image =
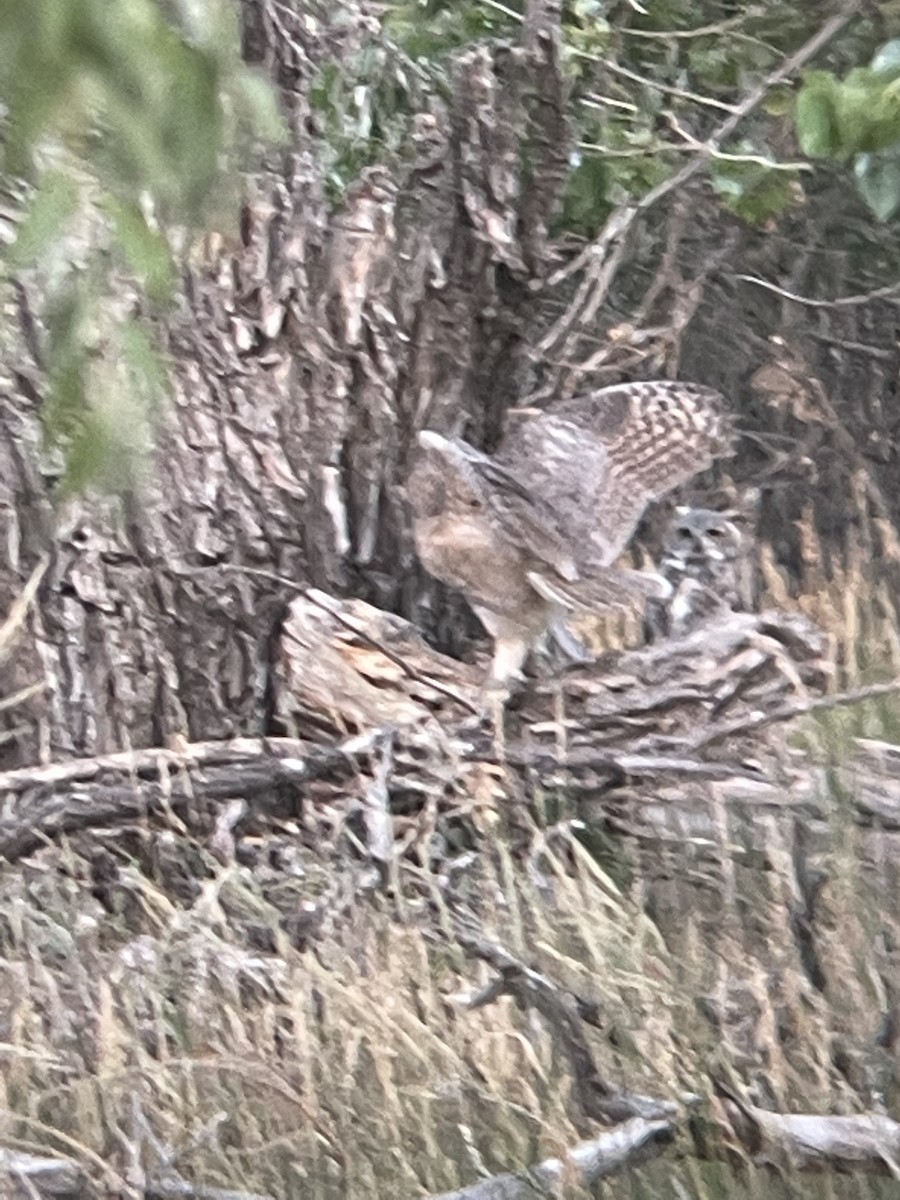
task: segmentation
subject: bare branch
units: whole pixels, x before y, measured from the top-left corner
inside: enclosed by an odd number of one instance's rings
[[[218,803],[240,797],[266,809],[276,800],[277,785],[302,785],[324,775],[339,778],[355,771],[354,755],[371,748],[371,739],[354,738],[332,747],[317,747],[289,738],[237,738],[230,741],[185,744],[183,753],[161,749],[121,753],[55,764],[46,767],[18,769],[0,774],[0,795],[5,795],[4,815],[0,820],[0,855],[14,862],[56,836],[134,819],[150,813],[197,806],[198,801]]]
[[[144,1200],[275,1200],[269,1193],[250,1193],[232,1189],[196,1185],[184,1180],[179,1179],[170,1181],[148,1184],[144,1191]]]
[[[588,52],[577,50],[571,51],[575,56],[599,63],[612,73],[653,89],[691,102],[731,113],[735,111],[735,106],[643,76],[608,59],[599,59]]]
[[[887,285],[865,293],[836,298],[831,300],[824,300],[807,297],[791,292],[775,284],[757,277],[744,274],[735,274],[731,278],[753,284],[789,300],[812,308],[829,309],[864,305],[874,300],[892,297],[900,293],[900,284]]]
[[[669,1101],[640,1095],[615,1088],[601,1077],[581,1025],[585,1020],[594,1025],[600,1024],[598,1006],[560,988],[545,976],[529,968],[502,947],[489,941],[471,927],[471,921],[457,921],[456,939],[465,950],[494,967],[501,975],[470,1006],[480,1007],[504,994],[512,996],[523,1010],[533,1007],[544,1017],[571,1064],[575,1081],[575,1090],[582,1113],[593,1121],[618,1122],[637,1117],[644,1120],[674,1120],[678,1106]]]
[[[28,610],[37,593],[38,589],[49,564],[49,559],[44,555],[33,570],[22,591],[13,604],[7,617],[0,627],[0,662],[7,656],[12,643],[25,618]]]
[[[81,1165],[73,1159],[33,1155],[28,1153],[0,1148],[0,1194],[6,1196],[10,1194],[6,1189],[10,1184],[20,1183],[22,1195],[76,1197],[83,1194],[85,1179]]]
[[[735,16],[719,22],[687,30],[646,30],[622,26],[617,29],[617,33],[631,37],[647,39],[661,39],[666,41],[694,39],[709,36],[718,36],[730,32],[749,20],[765,13],[765,7],[753,6]]]
[[[675,1133],[673,1125],[666,1121],[650,1121],[634,1118],[614,1130],[572,1148],[563,1159],[555,1158],[549,1159],[526,1171],[493,1177],[457,1190],[437,1196],[431,1200],[535,1200],[535,1196],[555,1194],[562,1181],[576,1182],[583,1187],[588,1187],[599,1180],[621,1172],[660,1155],[673,1140]]]
[[[739,1137],[756,1156],[760,1154],[784,1169],[815,1172],[858,1171],[900,1178],[900,1124],[885,1115],[873,1113],[849,1115],[781,1114],[762,1109],[747,1103],[728,1087],[718,1081],[713,1085],[726,1101],[725,1109]]]
[[[575,298],[564,314],[540,341],[535,351],[536,356],[544,357],[556,351],[565,338],[571,340],[574,330],[588,325],[605,299],[623,255],[627,238],[638,215],[654,206],[657,202],[680,189],[697,175],[716,154],[742,121],[761,104],[772,88],[786,80],[807,63],[853,20],[861,7],[861,0],[851,0],[841,11],[831,18],[793,54],[788,57],[739,103],[706,141],[698,145],[695,156],[681,168],[648,192],[633,204],[621,207],[612,214],[600,235],[571,262],[551,275],[538,286],[554,287],[572,275],[586,269],[588,273]],[[568,344],[562,353],[568,358],[574,351]]]
[[[773,724],[783,723],[804,715],[846,706],[877,697],[900,693],[900,678],[885,683],[869,685],[858,689],[805,701],[788,703],[766,712],[761,712],[716,726],[691,742],[691,749],[697,753],[734,736],[754,732]]]

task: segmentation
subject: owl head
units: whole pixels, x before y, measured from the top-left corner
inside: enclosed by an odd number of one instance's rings
[[[733,563],[746,552],[746,537],[739,514],[735,510],[718,511],[702,508],[678,507],[663,542],[662,571],[667,576],[714,578],[727,564]]]
[[[436,517],[442,514],[464,512],[477,504],[477,486],[460,441],[429,431],[422,431],[418,438],[418,453],[404,490],[406,498],[418,516],[424,518]]]

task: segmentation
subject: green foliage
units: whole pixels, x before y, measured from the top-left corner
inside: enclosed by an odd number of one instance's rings
[[[808,72],[802,91],[798,95],[795,114],[799,139],[803,152],[811,157],[825,158],[840,155],[841,145],[838,118],[838,95],[840,86],[834,75],[821,71]]]
[[[165,375],[157,342],[157,318],[175,295],[179,263],[172,247],[189,245],[191,232],[235,215],[237,167],[250,146],[279,137],[281,126],[273,89],[240,61],[236,0],[71,0],[0,0],[0,102],[5,108],[1,169],[26,181],[27,203],[17,242],[6,252],[7,269],[33,279],[48,311],[39,313],[51,369],[45,416],[49,440],[70,450],[72,479],[89,480],[103,445],[122,468],[140,469]],[[570,120],[579,158],[571,172],[557,231],[594,237],[615,205],[636,201],[699,150],[740,97],[822,25],[821,7],[779,3],[726,7],[715,0],[644,0],[643,5],[611,5],[605,0],[564,0],[563,61],[570,84]],[[482,41],[517,39],[525,0],[392,0],[382,9],[380,30],[367,27],[365,38],[337,36],[334,61],[319,63],[310,96],[330,195],[336,203],[366,164],[403,159],[413,113],[440,109],[455,53]],[[900,40],[884,45],[865,68],[809,72],[794,105],[788,85],[775,90],[741,125],[744,141],[709,159],[711,180],[724,205],[747,221],[772,224],[802,195],[796,171],[778,162],[792,122],[808,157],[852,163],[858,188],[877,217],[887,220],[900,204]],[[284,0],[314,23],[356,28],[354,7]],[[863,61],[870,52],[871,29],[861,20],[848,35],[846,62]],[[122,344],[122,327],[141,330],[141,350]],[[879,4],[884,29],[896,32],[889,2]],[[128,392],[135,404],[111,400]]]
[[[456,49],[482,39],[506,35],[514,31],[523,7],[522,0],[508,0],[496,6],[473,0],[405,0],[388,7],[385,19],[385,30],[411,59],[426,65],[446,57]]]
[[[2,142],[2,172],[24,183],[27,199],[16,242],[6,251],[6,267],[33,280],[35,296],[43,298],[42,320],[49,388],[42,414],[49,443],[64,449],[68,471],[63,487],[125,486],[146,457],[165,377],[152,320],[173,297],[178,264],[172,245],[226,213],[235,214],[235,165],[251,143],[279,137],[281,126],[273,89],[241,63],[234,6],[224,0],[202,0],[176,9],[153,0],[29,0],[29,4],[0,0],[0,99],[7,113]],[[129,313],[121,312],[123,277],[140,287],[140,300],[132,294]]]
[[[740,146],[746,157],[718,158],[713,161],[710,174],[713,185],[726,207],[749,223],[762,224],[781,215],[790,205],[803,197],[797,170],[785,168],[754,155],[752,146],[745,143]]]
[[[310,96],[312,108],[317,113],[323,141],[322,152],[326,160],[326,179],[330,199],[337,205],[348,186],[365,166],[396,156],[405,135],[417,82],[415,65],[402,63],[385,45],[368,46],[353,62],[327,63],[318,71]]]
[[[571,230],[589,238],[596,234],[614,205],[609,197],[610,173],[606,160],[601,155],[585,155],[571,172],[565,197],[561,224],[563,228]]]
[[[878,219],[887,221],[900,207],[900,39],[881,46],[868,68],[855,68],[842,80],[825,71],[809,72],[797,100],[795,115],[802,150],[811,157],[851,161],[860,194]]]

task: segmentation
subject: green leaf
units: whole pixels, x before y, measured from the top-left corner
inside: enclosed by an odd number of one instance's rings
[[[78,208],[79,192],[74,180],[60,171],[46,172],[26,206],[24,219],[18,227],[16,240],[8,252],[8,260],[12,269],[20,269],[33,265],[60,235],[69,219]]]
[[[562,222],[563,227],[587,237],[594,236],[608,216],[611,206],[608,196],[610,181],[610,172],[606,162],[600,155],[586,154],[570,174],[566,193],[564,198]]]
[[[789,86],[785,85],[780,87],[773,88],[766,97],[761,107],[768,114],[774,117],[782,117],[790,114],[793,104],[793,94]]]
[[[747,222],[758,225],[766,223],[779,216],[790,206],[803,196],[797,172],[755,162],[736,162],[728,160],[714,160],[711,169],[711,181],[726,207]]]
[[[808,73],[796,101],[795,120],[800,144],[804,154],[814,158],[836,157],[842,152],[837,112],[837,97],[840,86],[836,78],[827,72],[816,71]]]
[[[862,68],[850,72],[845,81],[839,86],[836,96],[836,113],[841,152],[845,154],[880,151],[900,141],[900,92],[894,82],[884,83],[884,77]]]
[[[886,221],[896,214],[900,206],[900,152],[894,151],[893,153],[860,155],[854,163],[854,173],[856,177],[858,190],[868,206],[878,220]]]

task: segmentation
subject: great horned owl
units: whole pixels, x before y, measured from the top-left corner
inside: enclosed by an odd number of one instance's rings
[[[684,637],[712,619],[729,611],[749,611],[752,607],[752,565],[750,557],[750,539],[744,527],[746,516],[735,510],[720,511],[704,508],[678,507],[664,537],[659,572],[673,589],[664,604],[654,603],[649,606],[648,625],[651,636]]]
[[[498,686],[520,672],[529,650],[573,608],[597,604],[642,586],[640,574],[614,571],[613,564],[627,544],[647,504],[681,484],[730,450],[730,433],[718,393],[699,386],[666,381],[618,385],[585,395],[521,420],[509,430],[495,458],[489,457],[461,440],[426,431],[419,436],[421,451],[406,488],[413,515],[413,532],[421,562],[434,577],[461,590],[495,642],[491,681]]]

